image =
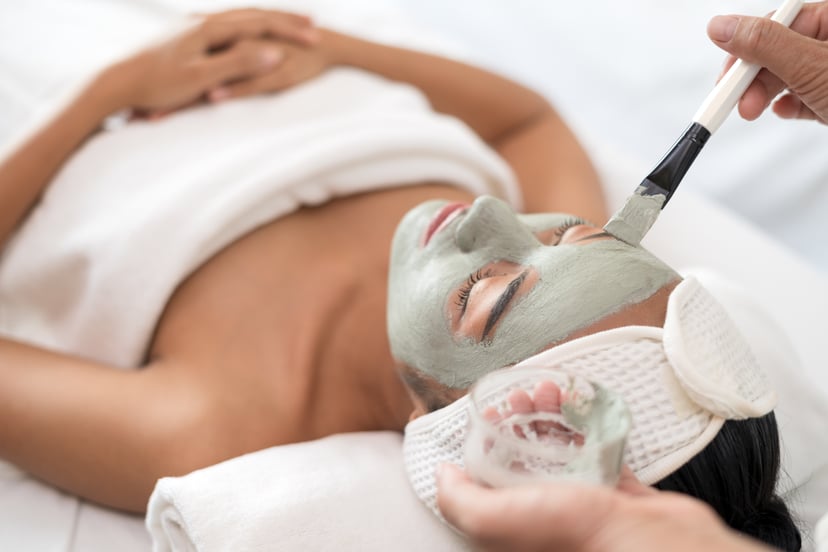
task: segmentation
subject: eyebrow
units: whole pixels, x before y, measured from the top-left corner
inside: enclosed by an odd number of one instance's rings
[[[509,304],[528,275],[529,270],[526,270],[507,285],[504,291],[500,296],[494,305],[491,310],[482,334],[481,340],[485,340],[487,336],[501,317]]]

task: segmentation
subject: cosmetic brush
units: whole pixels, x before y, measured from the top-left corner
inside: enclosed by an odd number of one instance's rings
[[[649,230],[710,137],[722,124],[758,73],[761,67],[738,59],[726,73],[707,97],[695,115],[692,123],[656,167],[641,183],[619,211],[614,214],[604,227],[605,231],[617,238],[632,245],[638,245]],[[786,0],[770,19],[789,27],[802,7],[803,0]]]

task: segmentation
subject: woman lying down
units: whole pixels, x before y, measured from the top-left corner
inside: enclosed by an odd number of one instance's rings
[[[799,549],[799,535],[784,503],[774,494],[780,459],[773,400],[747,344],[703,287],[691,277],[683,278],[644,249],[617,241],[596,227],[606,219],[599,183],[586,155],[554,110],[540,96],[506,79],[457,62],[313,28],[304,17],[246,9],[212,16],[167,42],[105,69],[55,116],[8,155],[0,168],[0,237],[4,245],[0,277],[0,419],[0,455],[39,478],[88,500],[140,513],[158,477],[182,474],[249,451],[343,432],[405,429],[407,464],[418,495],[433,507],[433,469],[457,434],[455,403],[482,374],[542,354],[620,392],[632,411],[633,425],[625,460],[644,483],[690,494],[709,502],[729,525],[784,549]],[[94,134],[104,117],[125,107],[143,115],[118,131]],[[216,100],[277,90],[279,94],[226,103]],[[222,105],[197,106],[156,117],[203,99]],[[528,214],[515,214],[521,199]]]

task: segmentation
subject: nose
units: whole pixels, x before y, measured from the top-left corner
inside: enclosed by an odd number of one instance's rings
[[[537,240],[530,230],[520,222],[513,210],[501,200],[488,196],[484,196],[477,199],[471,206],[455,232],[455,239],[459,249],[464,253],[468,253],[483,247],[499,246],[511,251],[529,244],[538,244]]]

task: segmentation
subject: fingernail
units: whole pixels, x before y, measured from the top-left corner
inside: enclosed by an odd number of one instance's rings
[[[271,67],[275,65],[282,60],[283,56],[283,51],[271,48],[263,50],[260,54],[260,63],[265,67]]]
[[[728,42],[732,39],[739,21],[739,17],[729,16],[716,16],[709,22],[708,29],[708,34],[711,39],[720,42]]]
[[[229,89],[225,88],[217,88],[211,91],[210,90],[208,97],[211,102],[218,102],[228,98],[230,95]]]

